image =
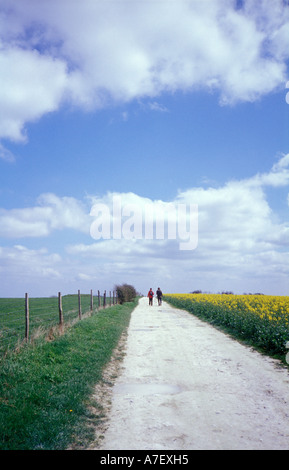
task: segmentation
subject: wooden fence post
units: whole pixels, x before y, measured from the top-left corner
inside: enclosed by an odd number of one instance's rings
[[[92,314],[93,308],[93,292],[91,288],[90,299],[90,310]]]
[[[62,330],[63,326],[63,314],[62,303],[62,299],[61,292],[58,292],[58,300],[59,316],[59,326]]]
[[[25,341],[28,342],[29,338],[29,298],[28,293],[25,293]]]
[[[80,321],[82,317],[81,306],[81,299],[80,290],[78,290],[78,307],[79,317]]]
[[[100,307],[100,292],[98,289],[98,310]]]
[[[110,307],[112,304],[111,291],[110,292]]]

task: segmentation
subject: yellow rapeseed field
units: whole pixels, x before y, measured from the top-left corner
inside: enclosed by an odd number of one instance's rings
[[[167,294],[172,298],[178,299],[179,301],[202,302],[211,304],[220,307],[225,307],[232,311],[236,311],[236,313],[241,310],[251,312],[263,319],[280,323],[285,324],[289,327],[289,297],[285,296],[248,295],[218,294]]]

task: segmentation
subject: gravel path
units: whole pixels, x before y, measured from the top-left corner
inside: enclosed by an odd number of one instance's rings
[[[289,449],[289,372],[276,361],[246,347],[186,312],[176,309],[165,303],[160,307],[155,303],[149,307],[147,298],[142,298],[132,315],[125,347],[125,356],[121,365],[122,369],[112,389],[111,404],[105,435],[98,449],[129,450],[252,449]]]

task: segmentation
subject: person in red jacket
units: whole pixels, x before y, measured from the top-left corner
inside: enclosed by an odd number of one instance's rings
[[[149,305],[153,306],[151,305],[153,305],[153,301],[154,291],[153,293],[152,289],[151,287],[148,293],[149,303]]]

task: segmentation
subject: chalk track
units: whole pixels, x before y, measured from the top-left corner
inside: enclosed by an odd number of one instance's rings
[[[122,362],[114,360],[110,367],[110,377],[121,367],[113,386],[103,394],[107,401],[107,416],[101,429],[97,429],[94,449],[127,450],[173,450],[208,449],[213,450],[232,449],[289,449],[289,373],[279,362],[262,355],[238,342],[188,313],[174,308],[165,302],[160,308],[156,302],[150,308],[147,298],[142,298],[132,314],[127,336],[119,348],[125,355]],[[101,392],[97,389],[96,396]]]

